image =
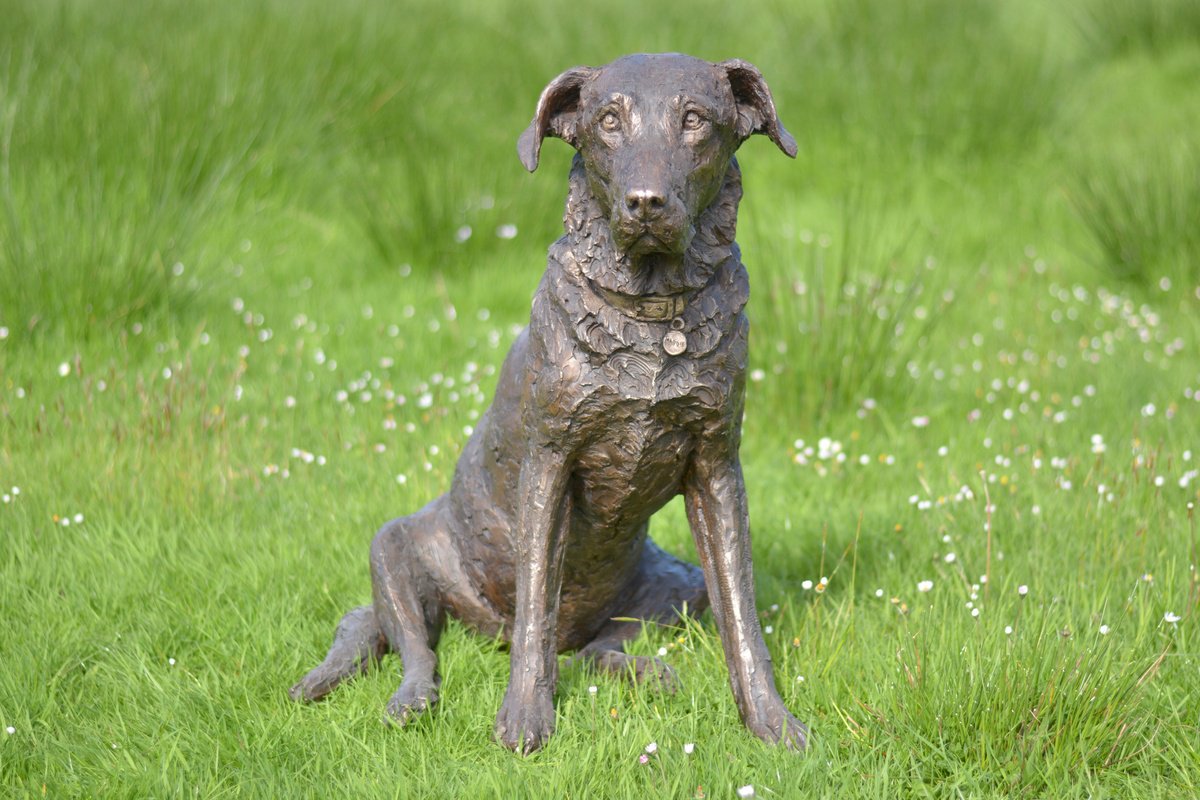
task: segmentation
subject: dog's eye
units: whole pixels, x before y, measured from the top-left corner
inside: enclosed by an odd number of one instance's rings
[[[607,132],[614,132],[620,129],[621,125],[620,119],[616,113],[609,111],[602,116],[599,122],[601,129]]]
[[[707,124],[707,120],[696,111],[688,111],[684,116],[682,126],[685,131],[701,131]]]

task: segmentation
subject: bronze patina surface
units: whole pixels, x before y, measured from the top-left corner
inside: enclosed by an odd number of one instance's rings
[[[746,495],[739,457],[747,356],[747,274],[733,237],[742,179],[733,153],[750,134],[763,133],[792,157],[797,145],[781,124],[760,71],[744,61],[709,62],[677,54],[631,55],[604,66],[570,68],[547,85],[517,149],[526,169],[535,170],[544,136],[558,137],[575,147],[564,219],[566,234],[550,247],[547,269],[534,298],[530,326],[518,337],[504,363],[492,405],[480,420],[461,455],[450,491],[414,514],[388,522],[375,537],[370,556],[374,602],[343,617],[327,658],[290,690],[296,700],[316,700],[393,650],[403,659],[403,679],[386,710],[400,724],[439,701],[435,648],[447,613],[511,644],[511,679],[494,727],[497,740],[525,753],[544,745],[553,730],[559,652],[572,650],[601,669],[673,686],[674,672],[657,659],[627,655],[622,645],[640,631],[640,620],[667,622],[712,606],[740,716],[751,731],[766,740],[803,748],[807,730],[787,711],[777,691],[755,604]],[[700,569],[662,551],[647,535],[650,515],[682,493],[701,564]]]

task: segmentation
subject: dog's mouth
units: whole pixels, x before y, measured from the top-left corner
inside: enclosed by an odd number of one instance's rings
[[[642,255],[671,252],[675,249],[670,243],[666,242],[653,232],[647,231],[638,236],[624,248],[630,255]]]
[[[622,252],[635,257],[655,254],[672,255],[680,255],[686,251],[690,237],[686,235],[686,226],[681,230],[672,226],[649,224],[626,219],[613,226],[615,243]]]

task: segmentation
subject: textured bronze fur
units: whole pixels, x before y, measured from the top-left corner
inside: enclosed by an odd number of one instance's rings
[[[628,56],[603,67],[570,69],[548,84],[517,150],[528,170],[536,169],[542,137],[555,135],[576,147],[564,217],[566,234],[550,247],[547,269],[533,301],[531,320],[505,359],[493,402],[463,449],[450,491],[415,514],[389,522],[376,536],[370,552],[374,603],[345,615],[326,660],[291,689],[293,698],[315,701],[392,650],[403,659],[404,679],[386,709],[400,724],[438,702],[435,648],[446,614],[511,643],[511,680],[496,722],[495,735],[504,746],[527,752],[544,745],[553,730],[559,652],[571,650],[599,668],[674,686],[675,673],[658,659],[626,655],[622,645],[640,631],[639,619],[663,623],[712,605],[741,719],[760,738],[803,748],[806,729],[787,711],[777,691],[755,608],[746,495],[738,456],[745,384],[748,280],[734,237],[742,181],[733,153],[751,133],[765,133],[789,156],[796,144],[779,122],[767,86],[754,66],[736,60],[718,64],[674,54]],[[651,514],[682,493],[703,569],[664,553],[646,534]],[[667,346],[670,330],[683,335]]]

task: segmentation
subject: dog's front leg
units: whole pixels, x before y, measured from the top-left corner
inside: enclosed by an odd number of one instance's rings
[[[557,681],[557,622],[561,585],[565,530],[569,523],[569,501],[566,491],[568,465],[564,455],[548,446],[534,444],[522,465],[518,484],[519,520],[514,536],[517,553],[516,566],[516,602],[510,652],[510,681],[496,721],[495,734],[499,742],[511,749],[528,754],[544,745],[554,729],[553,697]]]
[[[756,610],[746,493],[735,438],[724,435],[705,442],[695,454],[684,487],[686,508],[704,574],[714,617],[721,637],[733,693],[743,722],[755,734],[768,742],[784,741],[790,748],[803,749],[806,745],[806,728],[786,708],[775,686],[771,661],[764,641]]]

